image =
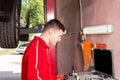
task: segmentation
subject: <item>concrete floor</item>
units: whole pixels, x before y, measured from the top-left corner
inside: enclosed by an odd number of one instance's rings
[[[18,54],[15,55],[7,54],[5,55],[0,55],[0,80],[21,80],[20,78],[21,74],[20,76],[21,72],[21,67],[22,55],[16,55]]]

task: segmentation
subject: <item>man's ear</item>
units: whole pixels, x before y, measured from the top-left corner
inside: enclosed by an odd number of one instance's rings
[[[50,36],[52,34],[55,32],[53,31],[55,30],[51,29],[48,31]]]

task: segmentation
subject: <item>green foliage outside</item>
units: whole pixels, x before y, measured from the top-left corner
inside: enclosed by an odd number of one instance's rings
[[[22,0],[22,6],[21,11],[20,22],[26,25],[28,26],[26,27],[32,28],[30,27],[34,27],[41,23],[44,23],[44,4],[43,0]]]
[[[20,23],[24,24],[24,27],[27,28],[33,28],[37,26],[42,23],[44,23],[44,0],[22,0],[21,12],[20,19]],[[19,44],[20,45],[24,43],[25,42],[27,41],[20,41]],[[30,35],[29,33],[29,39],[33,36],[32,32]]]

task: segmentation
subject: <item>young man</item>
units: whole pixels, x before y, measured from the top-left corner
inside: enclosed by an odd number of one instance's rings
[[[45,27],[40,37],[36,37],[36,35],[34,38],[28,46],[23,56],[22,63],[22,74],[21,76],[22,80],[56,80],[58,79],[54,77],[56,76],[51,75],[51,67],[50,62],[48,56],[48,52],[49,46],[56,45],[57,42],[61,41],[61,37],[62,37],[65,30],[64,26],[63,25],[60,21],[56,19],[54,19],[50,20],[50,21],[46,23]]]

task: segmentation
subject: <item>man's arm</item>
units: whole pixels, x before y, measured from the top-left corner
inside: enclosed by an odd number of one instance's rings
[[[28,59],[28,80],[41,80],[40,76],[39,75],[39,71],[37,67],[38,63],[38,56],[37,58],[38,54],[38,42],[35,43],[34,41],[32,44],[35,44],[31,46],[27,52],[29,52]]]

